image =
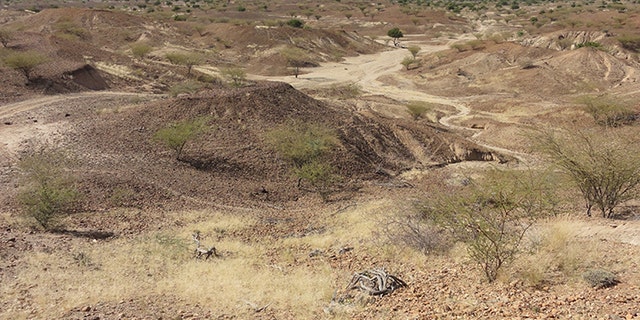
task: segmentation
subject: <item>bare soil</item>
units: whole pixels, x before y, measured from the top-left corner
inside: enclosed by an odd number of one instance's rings
[[[260,21],[285,18],[296,7],[278,2],[262,13],[249,5],[249,13],[194,10],[187,23],[134,12],[80,8],[48,9],[36,14],[8,10],[1,13],[3,26],[23,30],[10,44],[12,50],[34,49],[48,54],[52,60],[36,68],[36,80],[27,84],[20,73],[3,66],[0,95],[0,318],[121,319],[125,318],[234,319],[506,319],[521,318],[640,319],[639,215],[632,203],[625,207],[625,220],[588,219],[577,213],[580,203],[569,205],[562,216],[537,225],[531,238],[563,225],[572,248],[572,267],[559,266],[537,283],[530,273],[534,264],[556,263],[542,260],[527,263],[525,254],[494,283],[488,284],[461,248],[444,255],[427,255],[394,242],[384,235],[385,225],[415,209],[411,205],[433,190],[491,168],[534,168],[544,161],[531,152],[524,134],[532,128],[593,124],[575,100],[582,95],[612,95],[631,102],[640,94],[638,56],[622,49],[603,32],[585,26],[581,32],[548,26],[536,30],[494,21],[501,13],[451,15],[439,9],[408,16],[400,6],[385,3],[384,10],[354,12],[351,18],[333,1],[307,29],[224,22],[221,18]],[[77,211],[65,217],[63,229],[45,233],[22,215],[17,195],[23,186],[18,161],[36,149],[53,146],[67,151],[74,162],[69,168],[83,195]],[[317,122],[337,132],[341,144],[330,160],[343,180],[325,202],[307,185],[298,186],[286,163],[264,141],[268,130],[294,122]],[[356,295],[344,289],[354,272],[382,266],[409,284],[384,298]],[[197,116],[208,116],[211,131],[186,145],[181,161],[153,137],[159,128]],[[231,88],[220,79],[191,94],[167,95],[168,88],[202,75],[219,75],[220,68],[245,65],[249,80],[240,88]],[[419,46],[420,65],[405,71],[400,63],[410,52],[368,36],[383,35],[395,24],[407,30],[401,46]],[[315,63],[296,78],[277,52],[291,44],[307,50]],[[208,56],[192,75],[164,60],[164,54],[175,50],[198,51]],[[621,281],[616,287],[591,289],[581,278],[581,272],[596,267],[612,270]],[[193,260],[190,234],[196,229],[218,247],[221,257],[207,261]],[[405,107],[411,101],[429,102],[433,118],[413,119]],[[610,49],[558,47],[559,34],[572,41],[602,41]],[[139,41],[155,46],[146,59],[131,57],[130,46]],[[78,38],[56,32],[62,21],[84,29]],[[595,23],[605,23],[600,15],[584,12]],[[510,34],[526,28],[527,37]],[[12,9],[39,4],[26,1]],[[529,12],[545,18],[537,6]],[[497,42],[494,35],[510,33]]]

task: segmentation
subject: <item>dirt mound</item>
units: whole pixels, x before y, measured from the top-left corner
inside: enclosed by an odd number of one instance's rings
[[[265,141],[266,133],[276,127],[290,123],[315,123],[334,130],[338,134],[341,144],[329,159],[338,174],[344,178],[340,193],[349,192],[365,181],[394,179],[397,174],[415,167],[443,164],[466,160],[497,160],[496,156],[437,126],[400,119],[386,119],[371,113],[358,114],[317,101],[284,83],[265,82],[239,89],[215,90],[200,94],[145,104],[139,104],[78,114],[70,119],[73,132],[67,136],[67,148],[80,152],[77,171],[84,187],[88,207],[94,210],[114,206],[148,207],[153,206],[197,207],[214,203],[238,206],[262,206],[269,203],[293,203],[308,193],[296,187],[296,180],[289,171],[289,164],[279,157]],[[173,152],[154,139],[154,134],[160,129],[177,122],[200,116],[209,116],[210,131],[187,144],[183,150],[182,161],[177,161]]]

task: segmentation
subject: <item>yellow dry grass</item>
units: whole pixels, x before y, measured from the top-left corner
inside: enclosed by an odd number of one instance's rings
[[[144,233],[132,239],[122,238],[100,242],[79,240],[70,250],[59,249],[51,252],[40,252],[28,255],[22,262],[24,266],[17,275],[16,281],[19,285],[0,289],[0,295],[8,299],[24,295],[17,288],[28,288],[28,295],[39,318],[55,318],[75,307],[91,305],[101,301],[119,301],[151,296],[166,295],[211,308],[214,314],[231,314],[241,317],[249,317],[258,306],[283,311],[297,318],[317,318],[323,314],[323,308],[329,304],[336,289],[341,288],[349,275],[335,270],[323,259],[310,260],[307,248],[329,250],[364,242],[376,227],[375,217],[388,211],[390,204],[387,200],[349,207],[340,213],[327,212],[328,227],[326,232],[301,238],[289,238],[248,243],[226,236],[232,232],[242,229],[257,222],[250,217],[224,214],[219,212],[199,211],[179,213],[184,227]],[[201,242],[204,247],[214,245],[224,256],[206,261],[193,259],[194,244],[190,235],[196,230],[201,233]],[[4,311],[3,317],[15,319],[30,318],[24,310]],[[309,258],[309,263],[295,263]]]

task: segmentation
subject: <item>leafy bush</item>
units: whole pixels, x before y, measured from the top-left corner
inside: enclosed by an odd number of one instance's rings
[[[340,179],[339,177],[333,173],[333,168],[330,164],[316,160],[306,163],[299,167],[293,169],[293,173],[302,181],[308,181],[311,186],[319,193],[323,200],[328,200],[328,197],[331,191],[331,186]]]
[[[162,143],[169,148],[175,151],[176,155],[176,159],[180,161],[180,159],[183,149],[187,142],[209,129],[207,123],[210,119],[207,117],[199,117],[194,119],[188,119],[168,126],[159,130],[155,133],[154,138]]]
[[[63,215],[72,211],[76,205],[79,198],[79,193],[74,183],[69,174],[65,171],[65,167],[68,160],[62,153],[49,151],[43,151],[29,155],[20,161],[19,166],[24,174],[25,182],[25,186],[19,195],[19,200],[26,214],[36,220],[40,226],[48,230],[58,227],[58,219]]]
[[[406,70],[410,70],[411,65],[417,63],[418,60],[417,60],[411,56],[408,56],[404,58],[401,63],[406,69]]]
[[[183,65],[187,67],[187,75],[191,74],[191,69],[192,71],[193,66],[198,65],[204,62],[204,56],[199,53],[193,52],[174,52],[164,55],[172,64],[179,65]]]
[[[389,30],[388,29],[387,35],[393,39],[394,45],[395,47],[396,45],[397,47],[399,38],[405,37],[402,31],[398,28],[396,27]]]
[[[284,158],[292,163],[296,168],[300,168],[305,164],[315,161],[340,143],[333,130],[317,124],[286,124],[267,133],[267,142]]]
[[[304,26],[304,22],[302,20],[296,19],[291,19],[286,22],[286,24],[289,26],[296,28],[301,28]]]
[[[589,47],[598,49],[602,48],[602,44],[598,42],[588,41],[586,42],[577,44],[576,47],[577,48]]]

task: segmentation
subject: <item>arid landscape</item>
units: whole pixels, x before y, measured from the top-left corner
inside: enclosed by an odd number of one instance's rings
[[[121,0],[13,0],[0,2],[0,305],[0,319],[640,319],[640,12],[638,1],[461,1],[401,0],[367,1]]]

